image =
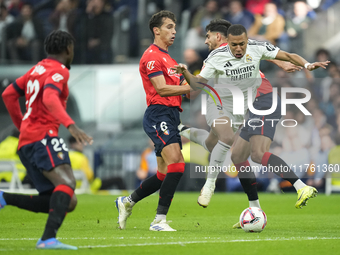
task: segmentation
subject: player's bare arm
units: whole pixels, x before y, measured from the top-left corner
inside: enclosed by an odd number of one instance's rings
[[[326,69],[326,68],[330,62],[331,61],[318,62],[310,63],[302,57],[296,54],[290,53],[280,50],[276,56],[275,59],[285,61],[287,61],[298,66],[300,66],[304,67],[310,71],[312,71],[320,67]]]
[[[150,80],[154,87],[156,91],[161,97],[176,96],[190,93],[190,86],[188,85],[178,86],[174,85],[170,85],[166,84],[166,81],[163,75],[159,75],[150,79]]]
[[[290,62],[283,61],[279,60],[267,60],[267,61],[272,63],[276,65],[282,69],[286,72],[288,73],[292,73],[296,71],[300,71],[304,69],[302,68],[304,67],[298,66]]]

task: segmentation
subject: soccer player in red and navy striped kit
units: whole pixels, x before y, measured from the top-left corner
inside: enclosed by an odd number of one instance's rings
[[[181,95],[186,94],[190,92],[190,86],[186,84],[183,76],[176,73],[170,69],[178,63],[171,58],[168,52],[168,47],[172,45],[174,41],[176,32],[175,27],[176,18],[174,14],[168,11],[160,11],[152,16],[149,22],[149,26],[154,38],[154,43],[144,53],[140,61],[140,73],[145,91],[148,108],[145,113],[143,121],[144,130],[153,142],[155,146],[158,168],[157,174],[147,179],[128,197],[117,197],[116,204],[119,214],[119,228],[125,229],[127,219],[130,215],[134,204],[160,189],[159,200],[156,217],[150,226],[150,230],[155,231],[176,231],[167,224],[166,216],[178,183],[183,174],[185,165],[181,150],[181,138],[177,127],[180,123],[179,112],[181,112]]]
[[[61,243],[56,238],[56,234],[64,219],[67,212],[71,212],[75,209],[77,202],[74,192],[76,182],[70,164],[68,149],[63,139],[58,136],[58,130],[61,123],[65,126],[76,140],[85,144],[92,144],[92,138],[79,128],[66,112],[66,102],[69,94],[68,83],[70,66],[74,55],[74,39],[69,33],[61,31],[54,31],[45,38],[45,50],[48,56],[30,69],[29,71],[7,87],[2,95],[6,107],[15,125],[20,131],[18,154],[30,178],[39,192],[39,196],[32,196],[6,193],[0,190],[0,209],[7,205],[17,206],[19,208],[35,212],[41,212],[49,214],[43,235],[37,242],[36,249],[77,249],[77,247]],[[22,95],[26,97],[26,112],[23,116],[19,105],[19,99]]]

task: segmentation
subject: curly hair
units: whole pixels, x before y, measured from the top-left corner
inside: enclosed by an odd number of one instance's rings
[[[50,33],[46,38],[44,42],[44,44],[45,50],[47,54],[54,54],[52,55],[60,54],[64,51],[66,51],[68,46],[71,44],[75,42],[75,40],[73,36],[67,32],[59,30],[55,30]]]

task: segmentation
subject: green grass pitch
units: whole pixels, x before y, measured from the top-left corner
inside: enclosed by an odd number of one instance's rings
[[[149,231],[149,225],[154,218],[158,199],[158,195],[153,195],[140,202],[134,207],[132,215],[128,220],[126,230],[117,230],[117,211],[113,204],[116,196],[104,195],[78,195],[78,208],[73,212],[68,214],[57,236],[64,243],[79,246],[78,251],[35,251],[35,243],[42,233],[48,215],[29,212],[8,206],[0,211],[0,254],[105,254],[195,254],[300,254],[324,254],[340,254],[340,194],[328,196],[321,194],[310,200],[307,206],[299,210],[294,207],[296,200],[296,194],[290,193],[277,195],[273,194],[260,194],[261,205],[268,218],[268,225],[262,233],[246,233],[242,230],[234,230],[230,227],[238,221],[239,215],[248,205],[245,193],[218,193],[214,195],[208,208],[204,209],[196,204],[198,193],[176,193],[170,210],[167,219],[173,222],[169,224],[178,232],[157,232]]]

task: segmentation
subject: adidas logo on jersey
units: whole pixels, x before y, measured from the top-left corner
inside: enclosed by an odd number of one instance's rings
[[[227,61],[225,65],[223,66],[226,67],[232,67],[232,63],[231,65],[230,61]]]

